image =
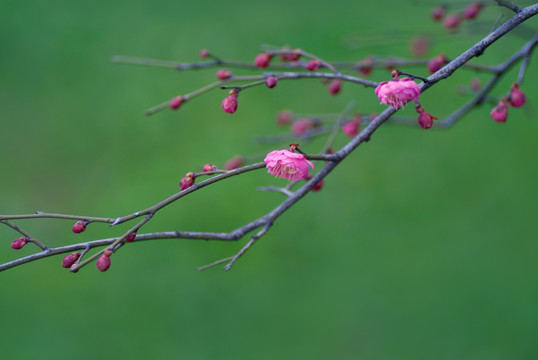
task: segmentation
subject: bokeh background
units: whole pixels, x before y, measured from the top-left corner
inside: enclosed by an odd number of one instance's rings
[[[0,273],[0,314],[3,326],[0,344],[3,359],[121,358],[147,359],[535,359],[538,355],[537,227],[538,189],[536,102],[538,91],[531,79],[536,72],[536,59],[532,59],[523,89],[529,97],[524,109],[511,109],[506,125],[494,123],[489,116],[490,105],[472,111],[450,130],[427,130],[386,124],[327,178],[323,191],[309,195],[280,218],[266,236],[227,273],[217,268],[198,273],[196,267],[233,254],[246,242],[228,243],[167,240],[131,244],[114,255],[110,271],[100,274],[93,265],[74,275],[59,266],[63,256],[49,258]],[[369,55],[397,55],[410,58],[409,41],[420,33],[432,39],[427,58],[443,53],[454,58],[488,32],[500,10],[488,6],[475,22],[467,24],[454,36],[430,20],[431,2],[380,1],[373,4],[337,0],[329,2],[275,0],[264,3],[249,1],[21,1],[3,0],[0,4],[0,150],[0,214],[44,211],[114,217],[145,208],[177,191],[180,177],[208,162],[221,164],[236,154],[263,154],[279,146],[254,144],[252,136],[287,132],[275,126],[274,117],[283,108],[302,114],[339,113],[353,100],[364,113],[382,110],[372,90],[344,83],[342,94],[331,98],[320,80],[280,82],[276,89],[254,88],[241,94],[238,113],[227,115],[219,107],[224,94],[218,89],[190,102],[177,112],[165,111],[146,118],[144,109],[212,82],[216,69],[179,73],[168,69],[112,64],[113,54],[197,62],[199,49],[206,48],[224,58],[251,61],[264,44],[297,46],[329,60],[354,61]],[[286,184],[261,170],[211,186],[164,209],[143,229],[147,231],[229,231],[273,209],[283,198],[281,194],[257,192],[256,186]],[[20,225],[51,246],[120,235],[129,225],[111,229],[97,223],[78,236],[71,233],[72,222],[60,220],[19,221]],[[475,77],[485,81],[488,75],[462,70],[423,94],[420,101],[435,115],[442,118],[468,99],[456,91]],[[499,41],[474,63],[498,64],[526,42],[525,36],[536,32],[537,19],[530,19],[522,30]],[[0,262],[36,251],[30,245],[16,253],[8,246],[17,233],[0,226]],[[506,93],[518,74],[515,67],[492,92],[495,97]],[[388,79],[388,71],[380,69],[369,77],[377,82]],[[323,139],[304,145],[307,152],[319,152]],[[404,69],[425,76],[425,67]],[[417,116],[410,105],[400,115]],[[337,146],[346,143],[340,135]]]

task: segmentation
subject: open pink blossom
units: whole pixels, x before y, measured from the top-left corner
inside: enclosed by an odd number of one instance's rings
[[[312,163],[306,159],[305,155],[299,153],[295,153],[288,150],[276,150],[267,154],[264,160],[269,173],[275,176],[287,179],[291,181],[296,181],[304,179],[309,175],[309,165],[313,170],[314,168]]]
[[[420,94],[420,87],[412,79],[408,78],[398,79],[380,83],[375,90],[375,92],[382,104],[390,105],[398,109],[399,108],[411,101],[417,101]]]

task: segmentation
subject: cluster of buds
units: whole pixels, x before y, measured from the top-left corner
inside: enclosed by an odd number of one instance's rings
[[[494,121],[499,122],[506,122],[508,115],[508,105],[517,108],[521,107],[525,104],[526,100],[526,96],[519,88],[518,84],[514,82],[507,97],[503,97],[495,107],[491,110],[490,115]]]
[[[447,15],[447,6],[443,4],[437,7],[432,10],[431,16],[434,21],[442,21],[444,27],[450,30],[456,29],[460,24],[462,20],[471,20],[475,19],[478,15],[483,6],[482,2],[473,2],[466,7],[463,11]]]

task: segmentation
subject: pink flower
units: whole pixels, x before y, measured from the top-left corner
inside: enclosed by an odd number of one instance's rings
[[[503,98],[492,110],[489,115],[497,122],[506,122],[507,117],[508,113],[508,108],[506,102],[507,101]]]
[[[524,93],[520,90],[516,82],[512,86],[511,93],[510,91],[509,99],[511,106],[516,107],[520,107],[524,105],[526,101],[526,97]]]
[[[420,94],[420,88],[412,79],[408,78],[398,79],[380,83],[375,90],[375,92],[382,104],[390,105],[398,109],[399,108],[411,101],[417,101]]]
[[[357,117],[343,124],[341,128],[343,133],[347,136],[351,138],[355,137],[359,132],[360,126],[360,121],[361,121],[360,117]]]
[[[278,177],[285,178],[291,181],[296,181],[304,179],[309,175],[309,171],[308,164],[313,170],[314,168],[312,163],[306,159],[305,155],[299,153],[295,153],[288,150],[276,150],[268,153],[264,160],[269,173]]]

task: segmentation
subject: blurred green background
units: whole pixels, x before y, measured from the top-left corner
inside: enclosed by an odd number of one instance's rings
[[[425,131],[418,127],[384,125],[326,179],[323,191],[309,195],[285,214],[262,240],[227,273],[217,268],[198,273],[196,267],[236,253],[246,240],[233,244],[176,240],[137,243],[124,247],[112,259],[112,268],[102,274],[92,265],[75,275],[60,267],[61,255],[1,272],[0,314],[4,328],[0,338],[3,359],[129,358],[134,359],[536,359],[538,355],[538,307],[536,222],[538,193],[536,86],[528,80],[521,85],[529,100],[524,109],[511,109],[507,124],[495,124],[489,116],[490,105],[474,110],[452,129]],[[113,217],[145,208],[177,191],[180,177],[208,162],[221,163],[235,155],[265,153],[276,147],[252,143],[252,136],[284,132],[273,124],[276,113],[283,108],[304,114],[338,113],[353,99],[362,112],[383,111],[372,90],[344,83],[342,94],[331,98],[319,80],[281,82],[273,91],[259,86],[241,94],[238,113],[227,115],[219,107],[224,94],[218,89],[190,102],[177,112],[165,111],[146,118],[143,110],[213,81],[216,69],[179,73],[166,69],[113,64],[109,61],[113,54],[197,62],[199,49],[206,48],[226,59],[252,61],[262,44],[299,46],[328,60],[354,61],[371,54],[410,57],[408,45],[413,36],[426,33],[433,40],[427,58],[443,52],[452,59],[489,31],[500,9],[488,6],[479,19],[452,36],[430,20],[430,3],[384,1],[371,4],[338,0],[329,2],[295,1],[243,2],[21,1],[3,0],[0,4],[0,136],[1,160],[0,214],[30,213],[36,210]],[[189,196],[159,212],[144,231],[229,231],[273,209],[283,198],[281,194],[256,192],[256,186],[286,184],[262,171],[228,180]],[[121,234],[128,225],[112,229],[96,224],[80,235],[71,234],[72,221],[40,220],[17,222],[52,247]],[[421,96],[421,102],[431,114],[442,118],[468,99],[455,90],[475,76],[485,81],[488,76],[462,70]],[[513,34],[493,45],[474,63],[498,64],[523,45],[526,38]],[[36,251],[30,245],[16,253],[8,245],[17,234],[6,227],[0,227],[1,263]],[[518,74],[515,67],[492,92],[496,97],[505,94]],[[369,77],[376,81],[388,80],[388,71],[378,69]],[[319,152],[324,140],[305,144],[306,152]],[[400,113],[416,118],[412,105]],[[536,59],[532,59],[528,74],[536,74]],[[423,67],[404,69],[425,76]],[[525,25],[536,30],[536,18]],[[338,147],[347,141],[340,135]]]

